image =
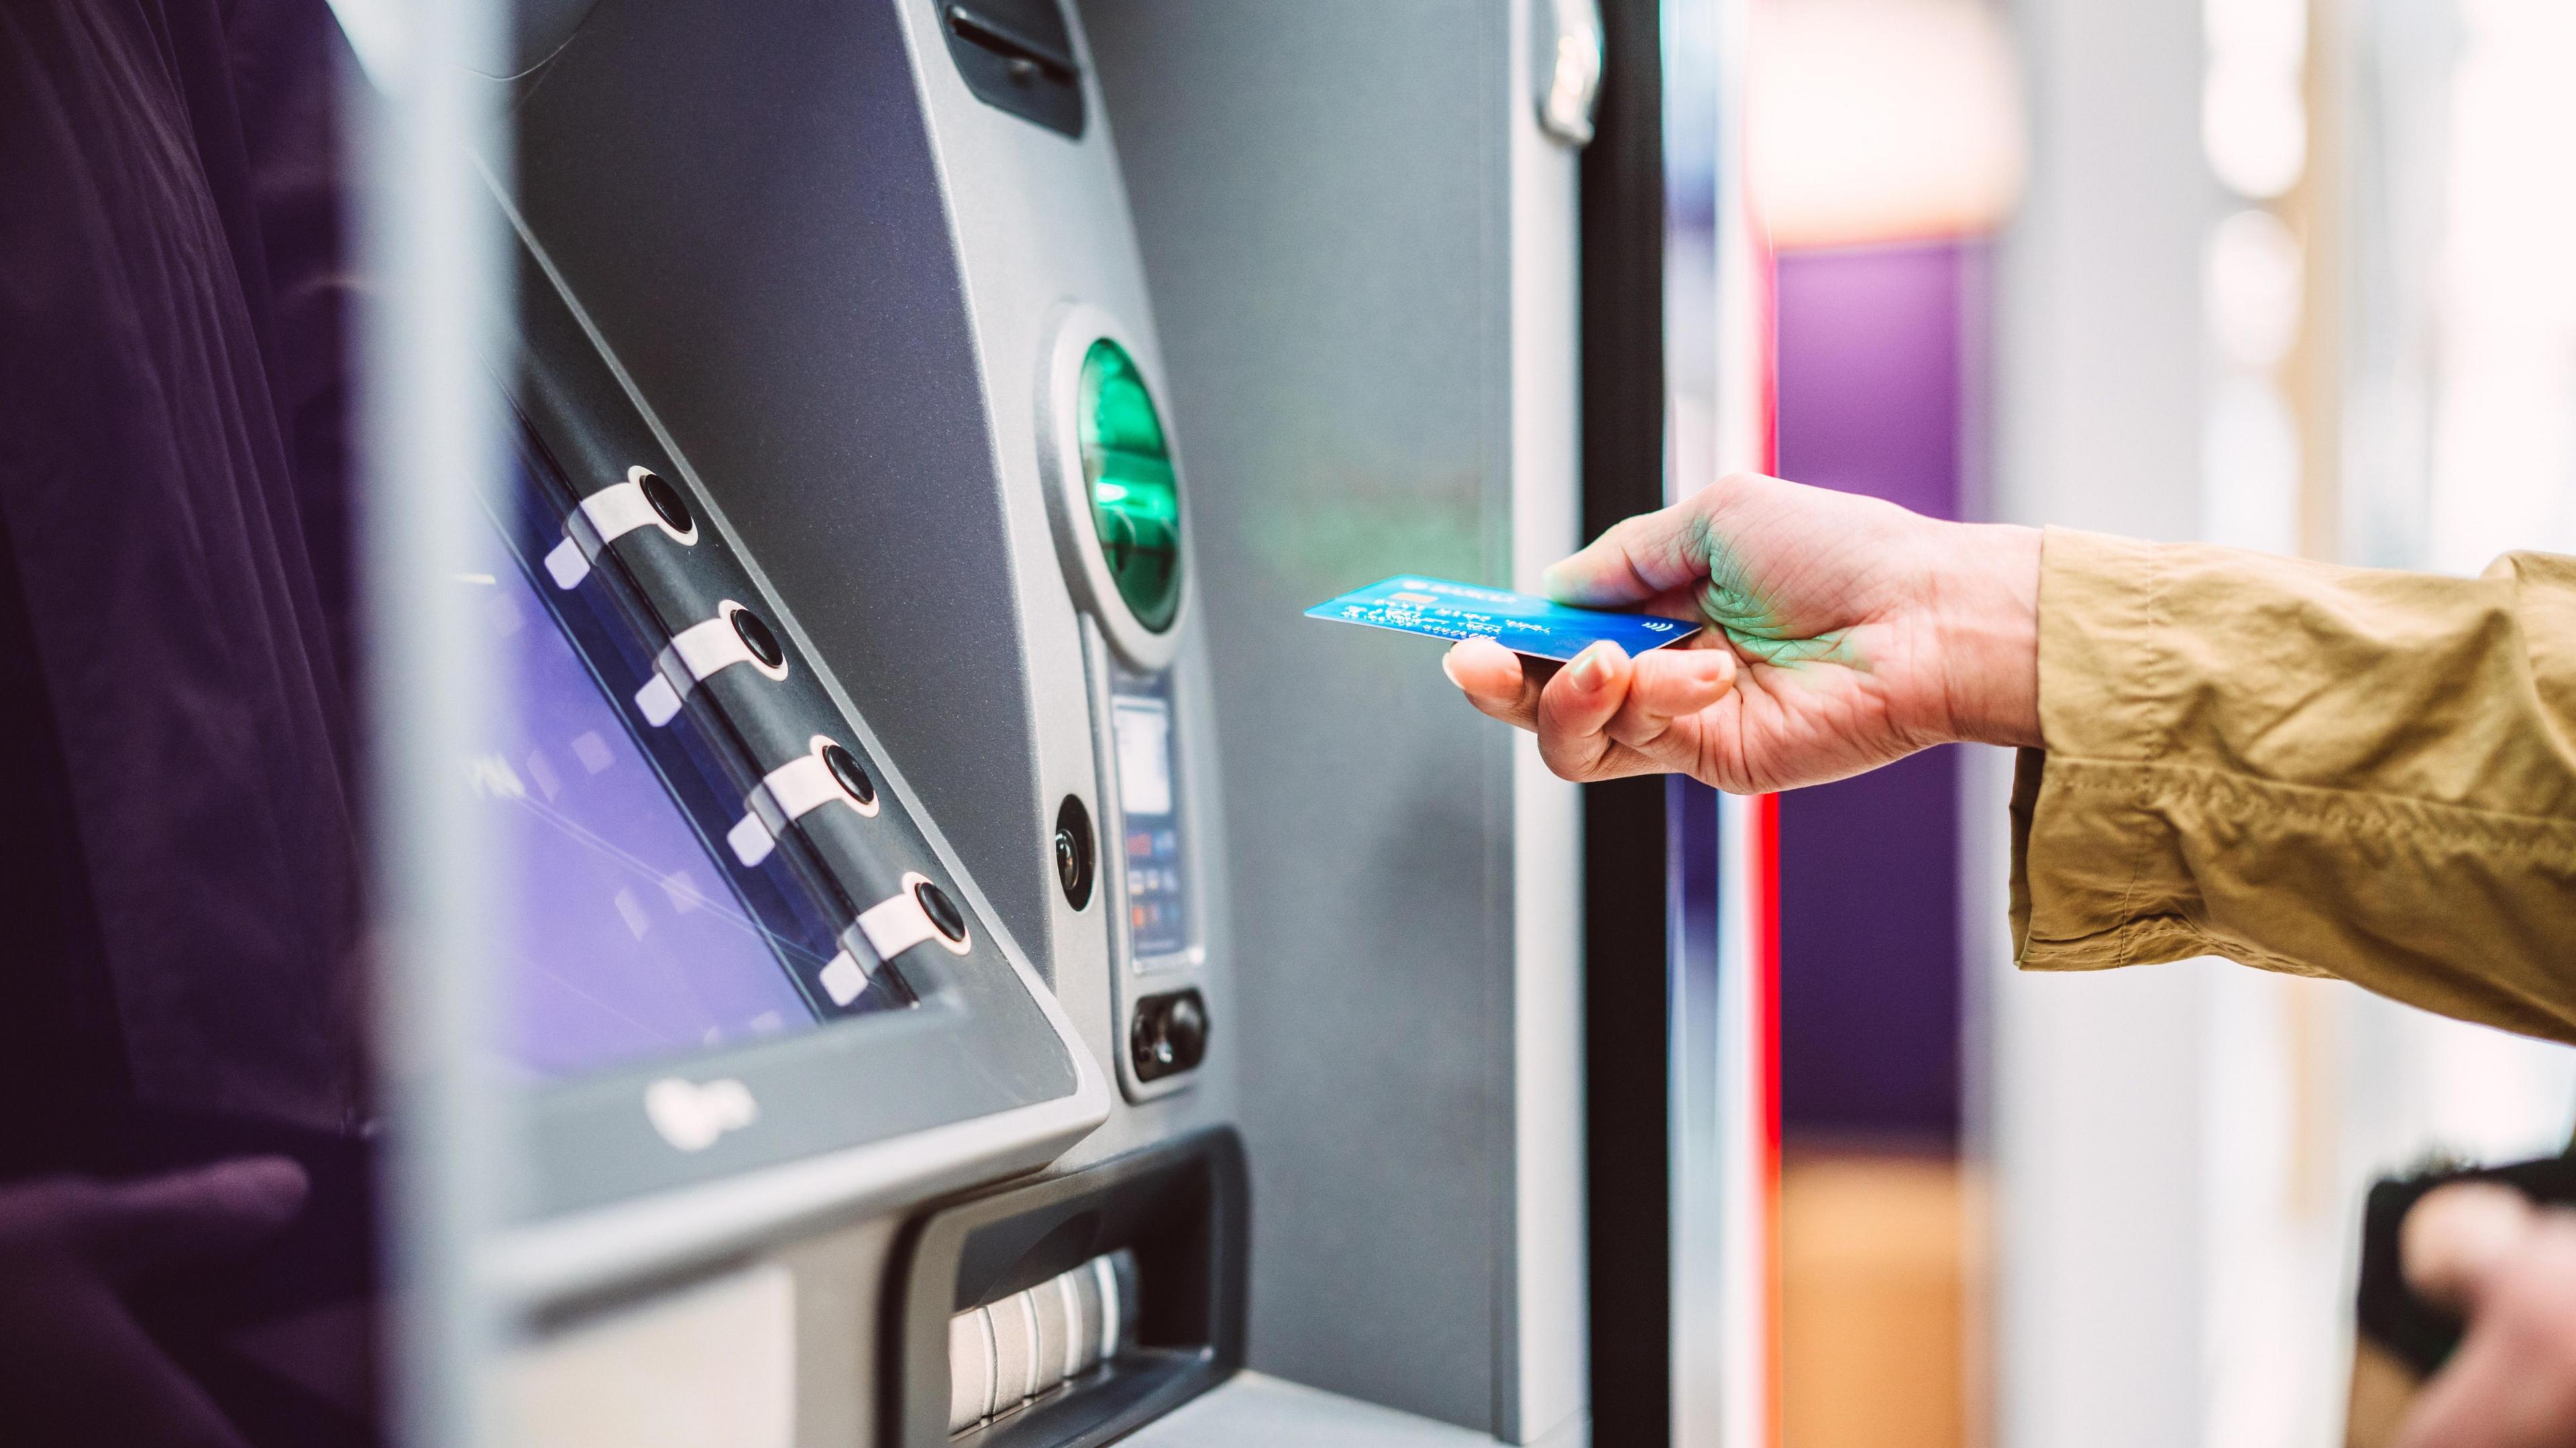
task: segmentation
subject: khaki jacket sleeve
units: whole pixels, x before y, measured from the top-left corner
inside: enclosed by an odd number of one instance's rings
[[[2051,529],[2042,547],[2039,689],[2043,751],[2023,751],[2013,804],[2013,924],[2025,968],[2092,969],[2216,954],[2265,969],[2343,978],[2431,1011],[2576,1042],[2576,558],[2509,554],[2476,580],[2345,568],[2199,545],[2156,545]]]

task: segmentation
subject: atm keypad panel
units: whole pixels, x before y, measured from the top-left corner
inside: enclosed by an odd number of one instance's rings
[[[1122,841],[1117,857],[1122,872],[1130,959],[1135,969],[1148,970],[1190,963],[1196,945],[1186,825],[1169,673],[1141,677],[1119,669],[1113,676],[1111,706]]]
[[[1110,725],[1105,753],[1115,814],[1116,921],[1112,941],[1124,951],[1116,987],[1121,1022],[1119,1073],[1131,1098],[1140,1100],[1184,1088],[1206,1057],[1212,1029],[1204,978],[1207,961],[1192,835],[1192,811],[1181,764],[1185,748],[1170,669],[1141,674],[1104,657]]]

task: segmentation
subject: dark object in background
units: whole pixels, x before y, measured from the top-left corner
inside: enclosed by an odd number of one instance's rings
[[[0,1124],[0,1173],[99,1168],[90,1143],[128,1107],[210,1113],[348,1135],[367,1117],[361,898],[346,481],[346,294],[333,97],[346,51],[321,0],[47,0],[10,7],[11,44],[0,53],[0,443],[2,677],[26,686],[0,696],[0,746],[35,808],[0,814],[0,901],[12,932],[11,982],[36,997],[0,1019],[0,1087],[48,1106]]]
[[[2515,1188],[2537,1204],[2576,1206],[2576,1156],[2561,1156],[2494,1167],[2435,1170],[2378,1182],[2370,1190],[2365,1205],[2357,1306],[2357,1335],[2347,1429],[2347,1448],[2374,1448],[2389,1441],[2423,1383],[2442,1368],[2461,1342],[2461,1320],[2424,1302],[2406,1284],[2401,1267],[2400,1234],[2405,1216],[2423,1197],[2439,1187],[2461,1182],[2490,1182]]]
[[[20,1238],[0,1323],[13,1373],[0,1375],[0,1436],[13,1445],[207,1443],[223,1423],[259,1448],[360,1444],[372,1439],[367,1097],[356,677],[347,491],[347,308],[336,103],[350,57],[323,0],[20,0],[0,32],[0,557],[0,770],[14,790],[0,816],[0,917],[9,927],[0,1033],[0,1093],[25,1107],[0,1120],[0,1189],[19,1211],[95,1177],[108,1195],[167,1196],[210,1178],[161,1174],[244,1152],[293,1156],[306,1192],[283,1234],[217,1234],[241,1252],[186,1253],[127,1280]],[[134,1409],[155,1396],[192,1410],[144,1422]]]
[[[1641,776],[1583,786],[1584,1075],[1589,1387],[1593,1442],[1659,1448],[1672,1442],[1673,1298],[1669,964],[1678,955],[1699,962],[1713,957],[1674,948],[1697,944],[1714,921],[1714,865],[1689,847],[1707,843],[1716,803],[1705,787]],[[1668,381],[1665,346],[1668,224],[1662,12],[1652,0],[1605,0],[1603,83],[1580,171],[1582,537],[1590,540],[1628,516],[1663,506]],[[1683,841],[1689,856],[1676,871],[1667,841]],[[1681,196],[1672,205],[1706,207],[1706,198]]]

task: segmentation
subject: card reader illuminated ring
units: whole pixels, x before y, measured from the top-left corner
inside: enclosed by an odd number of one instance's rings
[[[685,694],[698,682],[735,664],[747,664],[772,680],[784,680],[789,672],[783,651],[774,634],[759,616],[735,601],[720,602],[717,616],[681,631],[656,658],[656,676],[638,691],[634,701],[649,723],[658,728],[678,713]]]
[[[573,589],[586,578],[596,557],[618,538],[647,525],[656,526],[680,544],[694,546],[698,536],[695,520],[684,498],[672,484],[645,467],[630,467],[626,480],[585,497],[565,520],[565,539],[546,554],[545,567],[559,589]]]
[[[1181,544],[1177,481],[1166,435],[1145,379],[1124,347],[1104,337],[1089,345],[1080,367],[1076,405],[1080,460],[1096,540],[1118,592],[1144,628],[1159,633],[1171,627],[1181,602]]]

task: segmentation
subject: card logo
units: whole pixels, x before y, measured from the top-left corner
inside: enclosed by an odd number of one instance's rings
[[[705,1150],[726,1133],[750,1126],[758,1119],[758,1104],[748,1088],[736,1079],[722,1078],[699,1084],[680,1078],[663,1078],[650,1083],[644,1094],[644,1109],[652,1125],[666,1142],[684,1152]]]

